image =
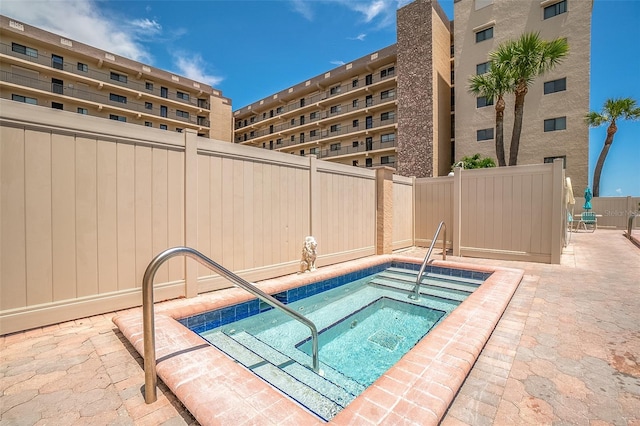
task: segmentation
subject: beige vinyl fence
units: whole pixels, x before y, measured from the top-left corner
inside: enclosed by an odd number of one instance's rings
[[[191,132],[175,133],[2,100],[0,115],[0,332],[2,334],[142,304],[140,288],[144,269],[156,254],[169,247],[183,245],[193,247],[249,280],[259,280],[298,271],[304,236],[314,235],[319,242],[319,266],[374,254],[376,243],[376,171],[368,170],[200,138]],[[187,296],[230,285],[193,261],[176,258],[161,267],[156,276],[156,300]]]
[[[640,197],[634,197],[628,196],[626,197],[596,197],[591,200],[592,209],[597,215],[597,227],[620,229],[627,229],[629,216],[634,213],[639,213],[640,207]],[[584,209],[585,198],[576,196],[573,210],[575,215],[579,215]],[[640,219],[636,218],[634,222],[634,229],[640,229]]]
[[[183,245],[194,248],[248,280],[255,281],[298,272],[303,239],[310,234],[318,240],[318,267],[415,245],[428,246],[440,221],[446,221],[448,243],[455,255],[559,263],[564,223],[562,163],[479,170],[457,170],[452,177],[421,179],[396,176],[388,166],[372,170],[200,138],[193,132],[175,133],[29,105],[2,99],[0,103],[0,334],[7,333],[140,305],[142,276],[151,259],[166,248]],[[228,286],[228,282],[190,259],[173,258],[160,268],[155,278],[156,300],[195,295]]]

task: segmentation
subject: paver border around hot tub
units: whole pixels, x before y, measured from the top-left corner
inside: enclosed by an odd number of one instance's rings
[[[505,310],[524,274],[522,270],[434,260],[433,265],[492,273],[486,281],[396,364],[328,423],[337,425],[395,423],[437,424],[443,416]],[[179,323],[177,319],[251,300],[253,296],[240,288],[230,288],[200,295],[194,298],[174,300],[155,304],[157,374],[202,425],[235,424],[319,425],[326,423],[209,344],[202,338]],[[388,262],[420,263],[420,259],[396,255],[370,257],[321,268],[313,273],[299,274],[258,282],[258,286],[270,294]],[[113,321],[138,352],[143,353],[142,309],[115,316]]]

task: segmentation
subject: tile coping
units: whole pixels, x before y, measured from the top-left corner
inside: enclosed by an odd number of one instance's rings
[[[398,362],[329,422],[336,425],[394,423],[438,424],[486,343],[516,290],[524,274],[524,270],[435,260],[431,265],[491,273],[485,282]],[[228,288],[186,299],[177,299],[155,304],[157,374],[202,425],[235,424],[321,425],[326,423],[209,344],[177,321],[181,318],[255,299],[250,293],[238,288]],[[398,255],[382,255],[369,257],[321,268],[312,273],[295,274],[256,283],[262,290],[271,294],[389,262],[421,263],[420,259]],[[142,308],[114,316],[113,321],[140,354],[144,354],[143,341]]]

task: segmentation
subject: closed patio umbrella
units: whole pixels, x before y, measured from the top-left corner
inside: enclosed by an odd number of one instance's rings
[[[589,187],[587,187],[584,194],[585,202],[582,208],[588,211],[592,208],[591,201],[592,197],[593,199],[592,193]]]

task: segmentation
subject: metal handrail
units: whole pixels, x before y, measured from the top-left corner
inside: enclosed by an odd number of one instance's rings
[[[307,318],[293,310],[247,281],[213,261],[196,250],[188,247],[178,247],[170,248],[157,255],[148,266],[143,277],[143,321],[144,355],[145,385],[145,402],[149,404],[158,400],[156,391],[157,381],[155,347],[155,330],[153,288],[153,279],[158,268],[170,258],[180,255],[184,255],[192,258],[223,276],[237,286],[246,290],[261,300],[282,311],[310,328],[312,340],[312,360],[314,372],[319,372],[318,347],[318,333],[315,324]]]
[[[421,278],[426,268],[427,263],[435,245],[437,239],[442,228],[444,227],[443,242],[443,250],[442,252],[443,260],[446,260],[446,226],[444,221],[441,221],[435,233],[432,241],[422,264],[417,276],[416,283],[412,291],[412,293],[409,297],[415,300],[419,300],[419,294]]]
[[[628,220],[627,233],[627,238],[631,240],[632,238],[631,234],[633,229],[633,221],[634,223],[636,217],[640,215],[640,213],[633,213],[629,216]]]

